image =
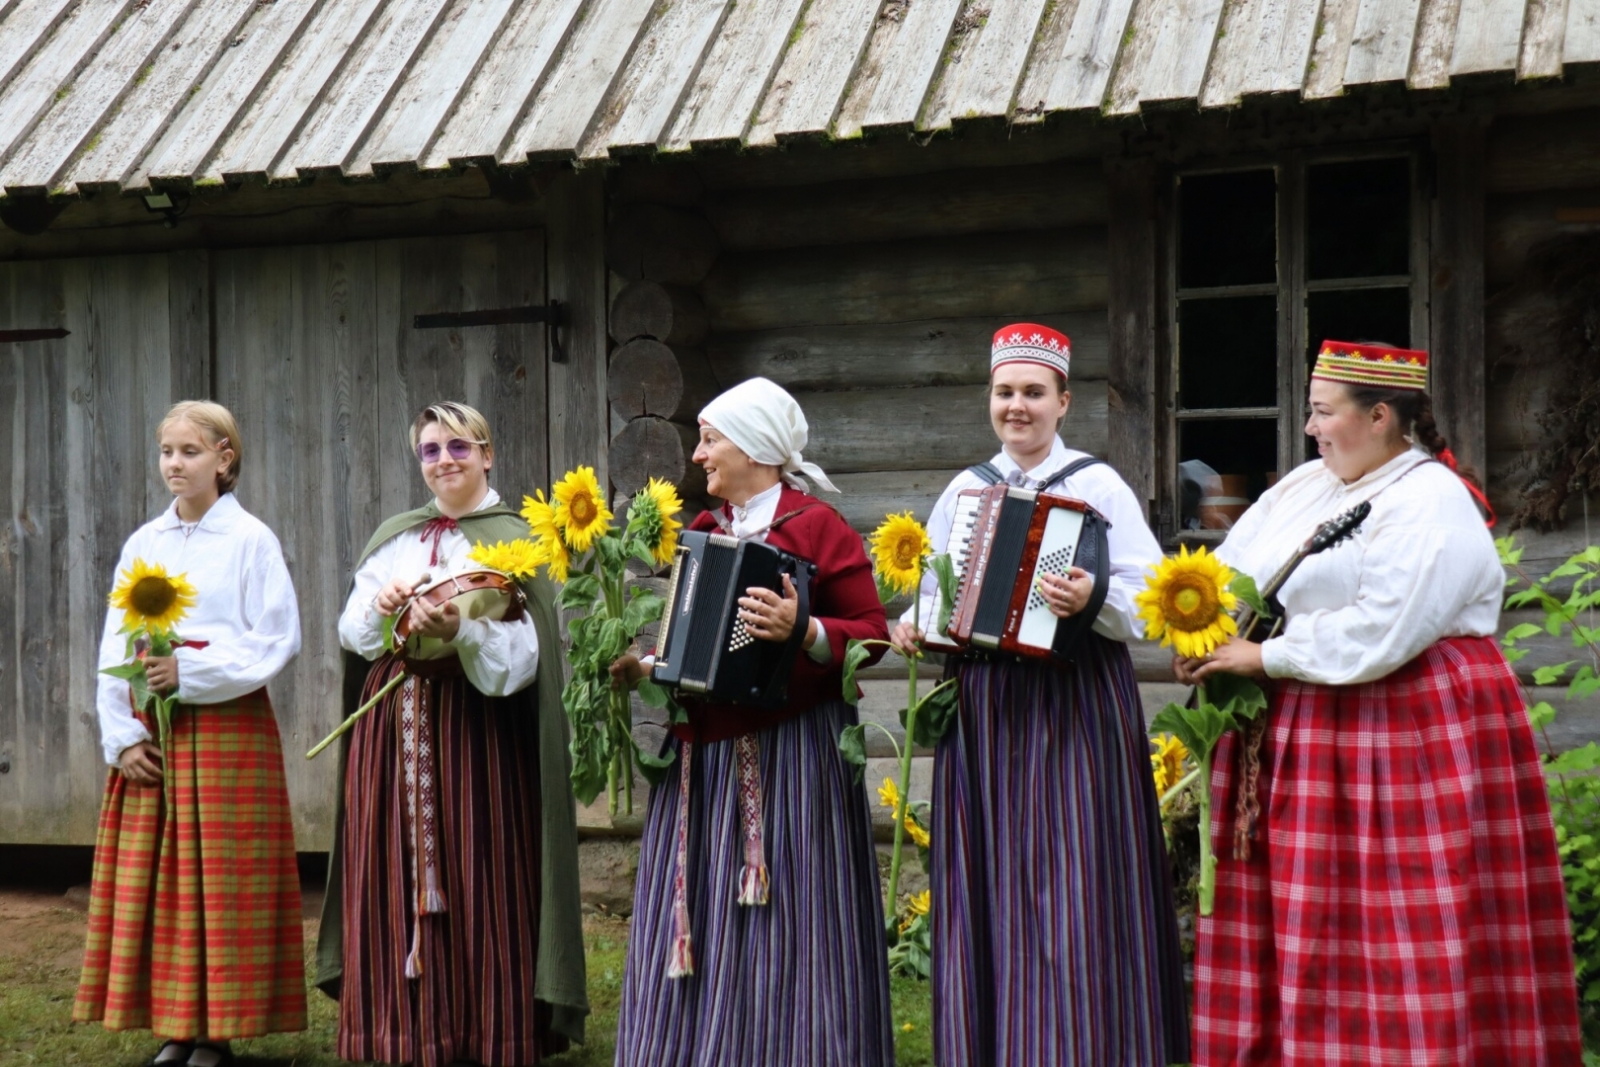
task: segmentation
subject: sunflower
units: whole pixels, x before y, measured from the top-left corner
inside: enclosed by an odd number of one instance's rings
[[[1157,749],[1150,755],[1157,796],[1162,796],[1182,779],[1184,762],[1189,756],[1189,752],[1182,742],[1176,736],[1164,733],[1158,738],[1152,738],[1152,743]]]
[[[153,631],[170,631],[196,603],[197,591],[186,579],[186,573],[170,577],[161,563],[149,564],[136,557],[131,570],[122,570],[121,578],[108,598],[110,606],[124,610],[124,627],[130,631],[143,627]]]
[[[909,895],[906,900],[905,911],[905,917],[900,926],[900,932],[905,932],[919,917],[927,915],[931,909],[931,890],[925,890],[920,893]]]
[[[928,848],[931,844],[931,837],[928,831],[916,822],[909,808],[905,821],[905,829],[912,842],[920,848]]]
[[[1237,599],[1228,587],[1234,576],[1232,570],[1202,547],[1191,555],[1185,545],[1177,557],[1167,557],[1150,570],[1147,588],[1136,596],[1139,615],[1146,623],[1145,637],[1151,640],[1160,639],[1162,646],[1173,646],[1180,656],[1197,658],[1208,654],[1238,631],[1230,612],[1236,607]]]
[[[890,778],[885,778],[878,791],[881,804],[885,807],[895,811],[899,810],[900,799],[898,789],[895,782]]]
[[[537,490],[537,498],[525,496],[520,514],[528,522],[531,534],[536,538],[535,551],[535,563],[548,566],[550,577],[556,581],[565,583],[569,574],[570,554],[556,521],[554,505],[545,499],[543,491]]]
[[[909,512],[888,515],[872,535],[871,547],[875,568],[883,584],[901,594],[911,593],[921,581],[921,566],[923,558],[931,552],[931,545],[926,531]]]
[[[629,510],[629,531],[640,535],[649,547],[653,558],[658,565],[664,565],[672,559],[678,542],[678,532],[683,525],[674,518],[684,507],[672,484],[652,477],[645,487],[636,494]]]
[[[467,558],[518,580],[524,580],[535,575],[540,564],[547,561],[534,541],[519,537],[509,543],[501,541],[491,546],[478,541],[469,552]]]
[[[591,547],[595,539],[609,531],[612,513],[608,508],[592,467],[580,466],[575,470],[570,472],[553,486],[552,495],[555,505],[555,523],[564,533],[566,542],[574,551],[585,552]]]

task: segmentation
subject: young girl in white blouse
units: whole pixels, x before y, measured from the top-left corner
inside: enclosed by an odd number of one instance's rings
[[[1297,1067],[1336,1063],[1472,1064],[1476,1067],[1556,1067],[1581,1060],[1570,929],[1544,778],[1520,689],[1495,640],[1505,577],[1489,532],[1433,418],[1425,351],[1325,340],[1312,375],[1306,428],[1321,454],[1273,486],[1234,526],[1217,554],[1230,565],[1264,583],[1323,522],[1367,501],[1372,511],[1351,540],[1307,559],[1278,593],[1286,621],[1280,635],[1262,643],[1232,639],[1203,660],[1175,660],[1179,680],[1193,683],[1219,672],[1263,676],[1272,704],[1249,732],[1223,736],[1214,760],[1212,830],[1219,854],[1215,911],[1198,922],[1194,1026],[1195,1064],[1274,1064]]]
[[[147,1028],[166,1039],[152,1063],[209,1067],[233,1061],[229,1040],[303,1029],[306,1021],[301,899],[280,737],[265,687],[300,649],[300,627],[294,590],[275,534],[241,507],[234,496],[243,449],[237,424],[229,411],[215,402],[187,401],[174,406],[159,426],[160,471],[175,500],[161,516],[137,530],[124,546],[117,570],[126,578],[140,561],[186,579],[196,600],[176,627],[184,642],[170,656],[145,659],[149,686],[177,697],[165,746],[158,748],[152,719],[133,707],[128,682],[101,673],[97,699],[104,756],[111,766],[97,834],[86,956],[73,1016],[114,1030]],[[121,609],[107,612],[99,659],[101,669],[127,659]]]

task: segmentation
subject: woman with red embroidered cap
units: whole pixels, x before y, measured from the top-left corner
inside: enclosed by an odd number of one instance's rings
[[[756,377],[724,393],[700,412],[700,442],[692,458],[706,470],[709,493],[727,502],[717,511],[702,513],[690,528],[763,541],[817,565],[810,586],[810,617],[788,681],[787,703],[776,711],[684,700],[688,718],[667,742],[677,753],[664,781],[651,791],[640,858],[617,1038],[617,1067],[887,1067],[894,1062],[887,962],[876,855],[865,786],[837,749],[840,731],[856,722],[855,709],[840,698],[846,643],[887,637],[885,618],[861,538],[834,509],[806,492],[802,475],[835,492],[823,471],[803,458],[809,426],[793,396],[766,379]],[[797,593],[787,581],[784,593],[752,587],[740,601],[742,620],[757,639],[784,642],[796,630]],[[612,669],[619,682],[636,683],[649,664],[626,655]]]
[[[102,633],[99,666],[113,669],[128,659],[124,626],[147,622],[182,634],[171,654],[143,658],[149,688],[177,699],[164,730],[132,702],[128,681],[101,672],[97,700],[104,756],[110,765],[97,833],[84,964],[73,1013],[77,1021],[100,1021],[109,1030],[148,1028],[165,1041],[150,1062],[160,1067],[216,1067],[234,1062],[230,1041],[306,1027],[301,899],[281,740],[266,686],[295,656],[302,642],[297,600],[278,540],[234,495],[243,452],[238,424],[228,409],[212,401],[185,401],[173,406],[158,428],[161,474],[175,500],[165,512],[133,533],[122,550],[119,581]]]
[[[1043,580],[1041,592],[1058,618],[1093,612],[1092,628],[1069,661],[961,655],[949,667],[960,680],[959,716],[936,750],[932,802],[934,1060],[943,1067],[1092,1067],[1188,1062],[1187,1010],[1175,912],[1142,708],[1126,642],[1140,635],[1134,598],[1162,553],[1130,488],[1107,463],[1065,446],[1057,433],[1070,407],[1068,337],[1041,325],[1015,324],[997,332],[992,346],[989,409],[1001,452],[953,479],[929,518],[929,535],[936,553],[948,549],[958,493],[1001,481],[1084,500],[1109,520],[1107,589],[1096,590],[1094,576],[1077,567]],[[915,655],[924,642],[908,611],[891,638],[897,649]],[[932,580],[924,585],[921,620],[938,617]]]
[[[1231,640],[1206,660],[1175,660],[1179,680],[1198,682],[1217,672],[1266,676],[1271,703],[1256,729],[1224,737],[1215,754],[1213,834],[1220,842],[1215,912],[1199,921],[1194,1034],[1199,1065],[1448,1064],[1532,1067],[1577,1064],[1581,1056],[1569,923],[1545,784],[1521,692],[1495,641],[1504,584],[1503,570],[1474,498],[1483,495],[1460,475],[1432,416],[1425,352],[1326,340],[1312,373],[1306,429],[1321,453],[1270,488],[1233,527],[1218,553],[1230,566],[1265,581],[1324,520],[1368,500],[1372,512],[1350,542],[1305,560],[1278,594],[1286,620],[1280,635],[1261,644]]]
[[[346,734],[340,749],[335,833],[317,953],[317,984],[340,1002],[336,1052],[342,1059],[430,1067],[454,1064],[526,1067],[582,1038],[587,1007],[577,880],[577,849],[554,589],[547,577],[522,581],[525,610],[501,620],[469,617],[449,601],[437,605],[412,596],[419,587],[480,566],[468,559],[472,546],[524,538],[529,528],[488,483],[495,456],[489,423],[480,412],[460,402],[440,402],[423,409],[410,427],[410,445],[433,500],[381,523],[356,562],[353,585],[337,627],[345,655],[344,711],[347,715],[398,677],[403,679]],[[388,649],[385,620],[404,610],[416,634],[442,642],[446,654],[423,659]]]

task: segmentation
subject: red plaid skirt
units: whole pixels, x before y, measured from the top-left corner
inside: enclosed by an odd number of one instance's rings
[[[73,1014],[76,1021],[102,1021],[109,1030],[151,1028],[160,1038],[229,1040],[304,1029],[306,1022],[304,945],[298,873],[280,737],[265,689],[231,702],[205,706],[176,705],[164,761],[164,789],[133,786],[117,770],[110,771],[101,812],[94,858],[85,960]]]
[[[1379,682],[1346,687],[1281,682],[1272,700],[1258,778],[1262,812],[1249,862],[1233,860],[1235,734],[1218,747],[1213,783],[1212,839],[1219,859],[1214,915],[1199,920],[1194,1023],[1196,1064],[1307,1067],[1334,1064],[1567,1067],[1581,1061],[1571,933],[1545,784],[1520,689],[1493,640],[1457,637],[1441,641]]]

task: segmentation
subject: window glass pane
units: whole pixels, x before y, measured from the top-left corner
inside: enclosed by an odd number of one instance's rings
[[[1410,217],[1410,160],[1403,158],[1368,160],[1312,165],[1307,170],[1307,277],[1311,280],[1396,275],[1409,273]]]
[[[1255,500],[1277,477],[1277,420],[1253,419],[1186,420],[1179,423],[1180,455],[1179,479],[1181,528],[1228,529],[1250,502]]]
[[[1179,286],[1183,288],[1276,282],[1276,175],[1272,169],[1181,177],[1179,188]]]
[[[1329,339],[1354,342],[1364,341],[1381,343],[1396,347],[1410,347],[1410,296],[1408,288],[1313,292],[1307,294],[1307,367],[1313,366],[1321,341]]]
[[[1179,303],[1179,404],[1186,409],[1277,405],[1277,306],[1275,296],[1186,299]]]
[[[1409,289],[1388,289],[1316,292],[1307,294],[1307,357],[1308,376],[1323,340],[1362,341],[1381,343],[1393,347],[1411,347]],[[1315,458],[1317,454],[1314,441],[1306,436],[1303,440],[1305,458]],[[1299,402],[1303,415],[1304,397]]]

